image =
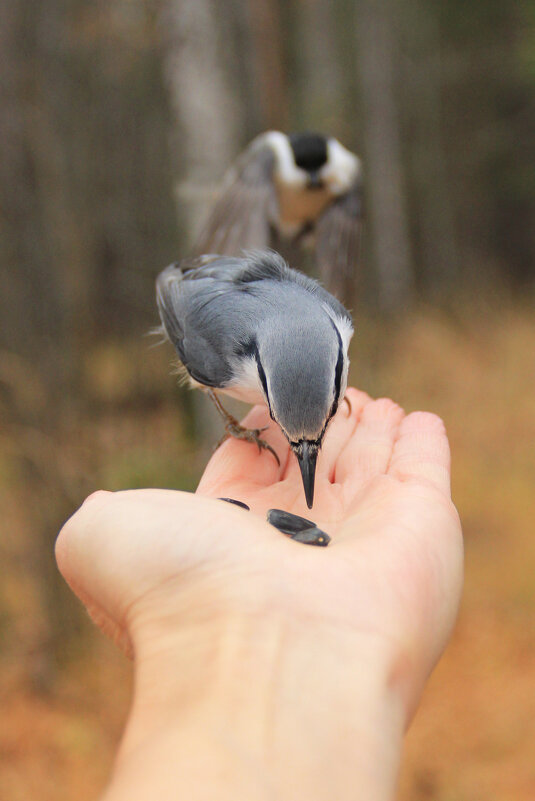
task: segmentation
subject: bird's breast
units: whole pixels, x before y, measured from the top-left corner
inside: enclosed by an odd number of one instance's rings
[[[243,402],[253,404],[265,404],[266,402],[263,395],[257,365],[255,360],[251,358],[245,358],[234,364],[233,369],[234,376],[232,381],[222,388],[222,391],[234,398]]]
[[[260,389],[244,385],[234,384],[221,388],[221,391],[233,398],[248,404],[254,405],[261,404],[266,405],[266,402]]]
[[[289,185],[278,182],[277,187],[279,227],[282,232],[291,235],[298,233],[307,222],[314,222],[319,216],[329,203],[332,197],[328,190],[323,188],[313,190]]]

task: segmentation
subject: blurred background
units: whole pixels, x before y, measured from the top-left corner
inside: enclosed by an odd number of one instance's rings
[[[241,0],[46,0],[7,0],[0,5],[0,565],[0,680],[3,723],[0,732],[0,795],[4,801],[93,799],[105,783],[129,700],[130,666],[89,622],[55,570],[52,546],[59,527],[91,490],[154,486],[194,489],[204,463],[191,409],[197,397],[179,388],[169,370],[173,355],[167,346],[153,348],[146,332],[157,323],[153,289],[156,272],[186,252],[224,169],[253,136],[266,129],[317,130],[334,135],[363,158],[366,180],[366,222],[352,353],[352,382],[371,394],[392,396],[408,410],[430,409],[444,417],[452,442],[454,495],[466,534],[466,587],[458,625],[407,738],[400,793],[402,801],[522,801],[535,797],[535,175],[535,3],[497,0]],[[394,293],[388,291],[390,271],[402,276]]]

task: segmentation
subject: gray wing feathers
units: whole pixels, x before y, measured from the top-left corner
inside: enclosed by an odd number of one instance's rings
[[[157,278],[156,287],[157,303],[164,328],[190,376],[205,386],[224,387],[233,379],[237,351],[255,337],[262,314],[267,318],[272,315],[292,313],[304,303],[306,296],[294,294],[303,291],[314,296],[327,308],[331,316],[350,320],[350,316],[343,306],[314,280],[289,268],[284,259],[272,251],[250,252],[243,258],[209,256],[184,261],[166,268]],[[275,284],[284,284],[275,292]]]
[[[175,308],[175,304],[174,299],[177,292],[177,287],[183,276],[183,272],[176,263],[169,266],[158,275],[156,282],[156,295],[157,305],[165,332],[172,343],[177,349],[180,347],[184,333],[180,323],[180,317]]]
[[[220,194],[194,246],[194,253],[216,253],[239,256],[242,249],[268,247],[270,234],[269,225],[270,210],[276,201],[272,177],[274,162],[274,154],[263,135],[253,141],[237,160],[225,177]]]
[[[359,178],[352,189],[346,194],[332,202],[318,220],[316,231],[316,257],[320,276],[330,292],[350,304],[354,295],[356,279],[356,270],[359,257],[362,214],[362,192]]]
[[[157,277],[156,294],[158,307],[165,332],[175,348],[182,363],[191,377],[205,386],[220,387],[230,380],[232,373],[224,352],[227,339],[216,319],[206,320],[206,309],[212,299],[221,293],[221,288],[208,277],[204,280],[188,280],[189,273],[183,270],[177,265],[171,265]],[[204,270],[202,263],[194,273]]]

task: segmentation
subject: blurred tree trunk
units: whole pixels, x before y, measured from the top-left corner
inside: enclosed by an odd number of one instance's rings
[[[299,65],[297,94],[297,104],[301,119],[299,127],[312,128],[327,134],[340,135],[344,111],[344,83],[336,36],[335,21],[336,7],[327,0],[297,0],[296,7],[298,21],[294,46]]]
[[[2,429],[9,451],[33,501],[25,510],[26,525],[32,534],[21,557],[38,589],[42,618],[31,631],[35,640],[24,645],[33,655],[29,669],[36,684],[46,689],[54,675],[55,656],[76,624],[54,561],[53,544],[59,527],[76,502],[57,467],[59,432],[74,403],[76,367],[72,346],[75,328],[70,313],[74,291],[72,276],[76,238],[69,205],[59,143],[46,106],[46,82],[52,78],[46,54],[49,43],[46,36],[59,25],[57,6],[48,6],[46,26],[37,8],[29,15],[20,0],[1,5],[0,24],[0,48],[5,66],[4,79],[0,84],[0,135],[3,157],[0,162],[0,204],[3,210],[0,251],[3,269],[0,282],[0,381],[5,388],[6,424]]]
[[[411,0],[404,5],[404,20],[408,54],[406,74],[405,91],[410,127],[409,146],[423,273],[423,283],[428,293],[437,295],[453,283],[458,274],[459,261],[456,228],[451,196],[450,173],[447,166],[443,137],[441,59],[441,46],[439,32],[438,9],[418,0]]]
[[[241,112],[228,78],[228,64],[226,60],[224,44],[220,39],[214,5],[210,0],[173,0],[163,8],[160,21],[163,34],[164,69],[172,106],[174,125],[173,138],[175,165],[178,180],[188,186],[210,189],[216,185],[236,155],[240,145],[240,130],[243,122]],[[200,192],[189,195],[187,204],[179,201],[178,212],[191,245],[206,211],[209,193]]]
[[[160,18],[165,75],[171,99],[174,125],[173,137],[176,174],[179,182],[177,188],[178,215],[184,227],[190,247],[205,215],[214,188],[237,154],[241,145],[240,136],[244,120],[242,116],[243,106],[239,106],[229,78],[229,53],[221,36],[214,3],[209,0],[172,0],[162,11]],[[198,391],[193,399],[194,421],[196,432],[204,444],[216,442],[221,435],[221,421],[208,398]]]
[[[357,0],[357,55],[360,89],[362,100],[363,126],[365,159],[367,224],[372,232],[375,268],[377,272],[379,301],[384,310],[398,310],[408,301],[413,289],[413,279],[407,213],[403,180],[400,125],[400,116],[397,101],[396,77],[399,69],[399,59],[396,36],[396,0]]]
[[[285,60],[280,3],[273,0],[247,0],[247,11],[251,42],[251,63],[242,61],[242,67],[251,67],[255,77],[254,86],[257,101],[260,105],[260,119],[262,129],[277,129],[286,130],[289,123],[288,91],[288,78],[285,67]]]

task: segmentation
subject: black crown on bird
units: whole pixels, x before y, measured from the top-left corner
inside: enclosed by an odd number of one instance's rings
[[[327,138],[321,134],[310,132],[293,133],[288,136],[292,149],[296,165],[305,170],[311,172],[315,172],[326,164],[328,155],[327,144]]]

